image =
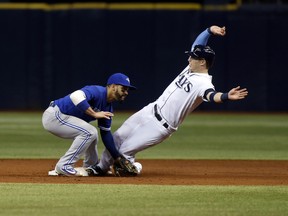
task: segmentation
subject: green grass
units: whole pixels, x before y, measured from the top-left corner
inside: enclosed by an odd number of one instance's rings
[[[142,155],[146,157],[161,157],[162,153],[164,159],[167,155],[172,156],[169,152],[173,151],[172,158],[203,159],[271,159],[278,160],[280,159],[287,160],[288,156],[287,152],[288,148],[288,115],[246,115],[240,114],[216,115],[203,114],[205,115],[191,115],[168,141],[160,145],[153,149],[150,149]]]
[[[276,216],[287,215],[288,209],[288,187],[276,186],[263,187],[261,186],[164,186],[126,185],[69,185],[41,184],[0,184],[0,190],[2,199],[0,201],[0,215],[27,215],[31,216],[42,215],[40,216],[51,215],[115,215],[119,216],[130,215],[174,215],[194,215],[198,216],[207,215],[252,216]]]
[[[161,144],[141,152],[136,156],[139,158],[192,159],[245,159],[288,160],[288,115],[272,114],[259,114],[255,115],[251,114],[200,114],[194,113],[188,117],[175,133]],[[0,112],[0,158],[58,158],[63,155],[70,145],[72,141],[58,138],[43,129],[41,121],[41,113],[26,113]],[[131,113],[116,113],[113,122],[112,131],[116,130],[121,124]],[[98,147],[100,153],[103,149],[103,144],[100,140]]]
[[[288,186],[173,186],[139,185],[57,184],[24,184],[0,183],[0,215],[42,216],[49,215],[132,215],[193,215],[200,216],[204,215],[227,216],[283,216],[288,214]],[[288,160],[288,115],[258,114],[200,114],[194,113],[186,119],[177,132],[163,143],[138,154],[137,158],[194,159],[239,159]],[[72,141],[61,139],[50,134],[42,128],[41,113],[0,112],[0,158],[58,158],[63,155],[70,145]],[[116,113],[112,129],[116,130],[131,113]],[[99,151],[103,151],[103,144],[99,142]]]

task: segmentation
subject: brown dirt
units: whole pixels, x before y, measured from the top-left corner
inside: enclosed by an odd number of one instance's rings
[[[143,166],[143,170],[140,176],[121,178],[108,176],[102,177],[70,177],[48,176],[48,171],[54,168],[57,160],[39,159],[41,160],[31,159],[20,160],[14,159],[2,159],[0,162],[0,182],[24,183],[54,183],[77,184],[144,184],[167,185],[288,185],[288,161],[254,160],[246,161],[248,160],[138,160]]]

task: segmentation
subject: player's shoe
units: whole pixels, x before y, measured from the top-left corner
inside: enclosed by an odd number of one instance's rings
[[[76,167],[74,168],[70,166],[68,167],[69,166],[65,166],[60,169],[55,168],[55,169],[48,172],[48,175],[51,176],[88,176],[88,174],[86,170],[84,169],[86,168],[80,167]]]
[[[94,165],[94,166],[87,167],[86,170],[88,174],[88,176],[104,176],[108,173],[106,172],[104,172],[98,165]]]

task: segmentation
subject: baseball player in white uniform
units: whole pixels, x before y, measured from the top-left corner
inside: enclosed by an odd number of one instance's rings
[[[83,166],[86,168],[98,163],[98,154],[97,150],[98,136],[97,129],[88,122],[98,120],[98,125],[103,142],[109,154],[116,162],[120,162],[126,167],[130,169],[129,165],[130,163],[126,163],[126,159],[121,155],[115,145],[112,135],[110,131],[112,122],[113,110],[112,102],[117,101],[124,101],[128,93],[128,89],[135,89],[135,87],[131,85],[128,77],[121,73],[115,73],[109,77],[106,87],[97,85],[88,85],[66,96],[51,102],[49,106],[43,114],[42,119],[43,127],[51,133],[59,137],[69,139],[73,139],[72,145],[64,155],[60,158],[55,167],[54,175],[77,176],[83,176],[86,172],[79,172],[75,167],[75,163],[84,155]]]
[[[199,106],[203,101],[208,102],[221,103],[228,100],[240,100],[245,98],[249,94],[246,88],[241,89],[240,86],[233,88],[228,93],[216,92],[212,82],[212,76],[208,75],[208,70],[213,64],[215,53],[210,47],[206,45],[210,36],[215,35],[223,36],[227,33],[225,27],[212,26],[204,30],[196,39],[192,46],[191,51],[187,51],[189,65],[174,79],[157,100],[149,104],[128,118],[122,125],[113,135],[116,146],[119,148],[119,152],[133,163],[135,163],[135,157],[136,153],[160,143],[170,136],[177,130],[179,126],[189,114]],[[101,171],[100,173],[106,173],[113,162],[113,159],[107,150],[104,150],[99,164],[95,165],[93,168]]]

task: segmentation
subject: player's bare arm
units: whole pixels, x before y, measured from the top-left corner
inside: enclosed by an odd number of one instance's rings
[[[114,116],[114,114],[110,112],[104,111],[96,112],[90,107],[84,112],[87,114],[97,119],[104,118],[109,119]]]
[[[240,100],[245,98],[248,94],[248,92],[246,88],[241,89],[240,86],[238,86],[236,87],[231,89],[228,93],[216,92],[212,90],[207,93],[206,97],[210,102],[221,103],[226,101],[227,100]]]
[[[110,119],[113,115],[113,113],[109,112],[105,111],[107,112],[99,111],[101,112],[96,112],[90,107],[87,106],[89,106],[88,102],[87,102],[85,93],[81,90],[77,90],[72,93],[71,92],[70,98],[74,104],[74,105],[79,107],[81,109],[82,106],[85,107],[83,111],[85,110],[85,113],[97,119],[103,118]],[[84,106],[82,105],[83,103],[84,105]],[[88,107],[87,110],[86,107]]]

